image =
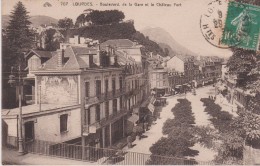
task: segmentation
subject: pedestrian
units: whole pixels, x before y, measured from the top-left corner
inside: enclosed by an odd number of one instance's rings
[[[148,131],[148,123],[146,122],[144,123],[145,131]]]
[[[127,138],[127,144],[129,149],[132,148],[132,137],[129,135]]]

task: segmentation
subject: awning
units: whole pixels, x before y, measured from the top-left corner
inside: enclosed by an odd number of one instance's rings
[[[139,116],[135,114],[132,115],[132,116],[128,118],[128,122],[129,121],[133,123],[135,123],[139,120]]]

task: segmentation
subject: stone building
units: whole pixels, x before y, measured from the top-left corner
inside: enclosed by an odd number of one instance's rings
[[[197,56],[196,59],[199,65],[199,70],[202,77],[201,82],[202,80],[202,85],[210,84],[214,83],[219,79],[221,79],[222,73],[222,65],[223,59],[220,58],[216,56]]]
[[[150,86],[151,90],[153,90],[156,96],[164,96],[166,94],[170,93],[171,90],[169,86],[168,73],[168,72],[162,65],[158,65],[152,69],[149,73]]]
[[[37,67],[33,71],[29,64],[30,75],[35,79],[34,89],[35,93],[35,105],[23,106],[23,134],[26,141],[40,140],[58,142],[56,143],[66,142],[78,144],[80,141],[83,146],[106,147],[111,146],[125,136],[129,111],[141,101],[148,92],[147,87],[147,82],[142,80],[144,71],[140,50],[140,46],[136,47],[132,41],[132,46],[124,46],[124,49],[108,44],[100,44],[92,41],[91,47],[88,40],[82,40],[76,35],[72,43],[62,43],[60,49],[53,53],[49,60],[43,63],[37,57]],[[8,125],[8,136],[17,136],[17,121],[18,109],[2,111],[3,121]],[[35,51],[28,56],[35,57]],[[131,41],[126,42],[131,43]]]

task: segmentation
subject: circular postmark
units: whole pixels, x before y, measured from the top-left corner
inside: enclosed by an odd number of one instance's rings
[[[227,45],[222,43],[222,39],[226,18],[226,16],[228,8],[228,0],[214,0],[208,4],[207,9],[201,16],[200,21],[200,28],[202,33],[204,37],[210,44],[219,48],[229,48],[238,44],[239,40],[234,36],[232,38],[232,45]]]

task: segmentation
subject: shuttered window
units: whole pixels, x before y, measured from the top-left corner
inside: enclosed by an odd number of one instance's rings
[[[68,130],[67,128],[68,118],[68,114],[64,114],[60,116],[60,132],[64,132]]]

